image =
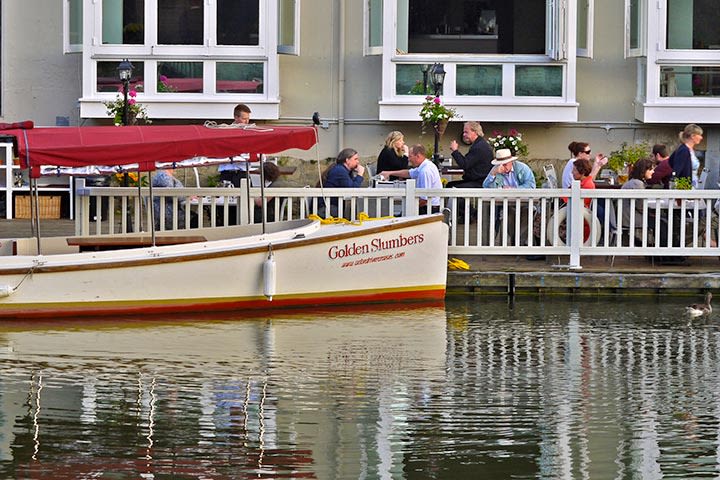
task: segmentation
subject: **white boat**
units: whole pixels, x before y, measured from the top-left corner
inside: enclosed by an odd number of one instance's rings
[[[193,230],[188,243],[115,250],[39,255],[7,255],[0,257],[0,317],[37,317],[248,309],[265,309],[295,306],[414,300],[441,300],[445,294],[447,262],[447,228],[440,215],[377,220],[356,224],[321,225],[320,221],[302,220],[270,224],[266,233],[258,233],[259,226],[251,226]],[[57,249],[63,240],[88,247],[113,245],[119,237],[86,237],[55,240]],[[13,251],[34,250],[35,239],[15,239],[10,247]],[[130,240],[139,244],[150,239],[131,235],[120,237],[126,246]],[[178,236],[172,236],[172,242],[183,242]],[[158,245],[163,243],[163,236],[158,236]],[[52,249],[48,239],[43,240]]]
[[[415,300],[440,300],[444,298],[446,285],[448,228],[440,214],[325,225],[316,220],[299,220],[269,224],[157,233],[153,240],[146,234],[134,234],[90,237],[0,240],[0,318],[19,318],[250,309],[265,309],[298,306]]]

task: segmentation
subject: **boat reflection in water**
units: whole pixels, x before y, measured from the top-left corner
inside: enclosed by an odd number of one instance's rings
[[[269,318],[239,317],[124,319],[54,323],[0,323],[0,473],[3,478],[83,478],[103,474],[113,478],[279,478],[479,478],[652,478],[713,476],[717,470],[720,421],[718,378],[720,343],[714,319],[678,320],[686,300],[546,302],[524,300],[510,307],[504,302],[483,299],[442,305],[278,313]]]

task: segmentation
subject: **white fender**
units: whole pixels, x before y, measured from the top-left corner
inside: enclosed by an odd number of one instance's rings
[[[594,223],[595,238],[594,241],[590,235],[583,245],[584,246],[598,245],[601,235],[601,226],[599,220],[588,208],[583,207],[582,215],[583,215],[583,222],[590,226],[591,232],[592,232]],[[546,236],[551,245],[553,241],[553,230],[554,220],[553,216],[549,216],[547,223]],[[566,222],[568,210],[567,205],[558,210],[558,225]],[[566,245],[562,238],[558,238],[559,245]]]
[[[8,297],[9,296],[13,293],[14,293],[15,289],[7,285],[0,284],[0,298]]]
[[[264,295],[267,297],[268,301],[271,301],[276,292],[276,265],[273,254],[271,249],[267,259],[263,262],[263,277]]]

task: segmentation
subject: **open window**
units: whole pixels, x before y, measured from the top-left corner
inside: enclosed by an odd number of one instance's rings
[[[593,54],[594,12],[594,0],[577,0],[577,57],[592,58]]]
[[[364,5],[364,55],[378,55],[382,54],[383,11],[383,0],[365,0]]]
[[[299,55],[299,18],[300,0],[278,0],[278,46],[277,51],[282,54]]]
[[[73,53],[82,51],[83,33],[83,13],[82,0],[64,0],[63,5],[63,49],[64,53]]]

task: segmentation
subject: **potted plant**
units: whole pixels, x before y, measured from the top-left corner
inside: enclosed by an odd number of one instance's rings
[[[607,167],[616,172],[621,183],[624,183],[623,178],[626,182],[630,170],[635,163],[642,158],[648,158],[650,155],[650,145],[645,142],[630,145],[624,141],[620,149],[611,152],[608,157]]]
[[[137,102],[137,89],[130,89],[128,92],[127,109],[128,125],[135,125],[140,119],[146,124],[151,124],[152,122],[148,116],[146,108],[141,104]],[[118,93],[117,97],[114,101],[108,102],[104,102],[108,115],[113,118],[113,122],[117,127],[123,124],[124,101],[123,93]]]
[[[527,144],[523,141],[521,133],[513,128],[514,129],[509,129],[507,133],[500,131],[494,131],[493,136],[488,139],[490,146],[495,150],[506,148],[511,150],[513,156],[525,157],[528,155],[529,151]]]
[[[446,128],[448,123],[449,119],[459,116],[454,108],[448,107],[442,104],[439,96],[426,96],[420,111],[420,116],[423,121],[423,127],[429,125],[436,129],[440,135],[444,134]]]

